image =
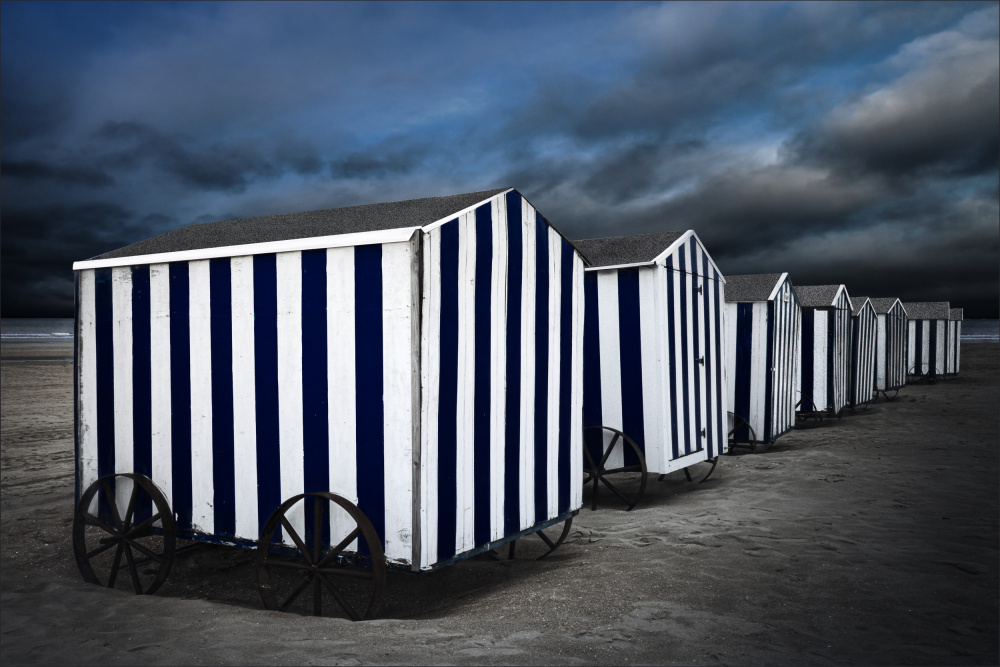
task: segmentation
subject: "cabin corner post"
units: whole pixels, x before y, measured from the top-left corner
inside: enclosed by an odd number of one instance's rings
[[[81,474],[79,450],[80,438],[80,418],[79,372],[80,368],[79,364],[80,328],[80,271],[74,271],[74,317],[73,340],[73,437],[74,459],[74,508],[78,503],[82,492],[81,485]]]
[[[424,333],[425,284],[423,231],[416,230],[410,240],[411,287],[411,331],[410,335],[412,360],[411,385],[412,414],[411,424],[412,490],[411,499],[411,569],[419,572],[421,565],[423,519],[422,452],[423,445],[422,434],[423,412],[422,389],[424,383],[423,372],[423,348],[426,344]]]

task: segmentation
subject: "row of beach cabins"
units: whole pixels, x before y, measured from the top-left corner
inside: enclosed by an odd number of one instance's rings
[[[252,547],[275,508],[296,494],[332,491],[353,503],[372,523],[389,566],[428,571],[570,519],[582,507],[584,469],[606,473],[639,469],[661,475],[711,461],[741,441],[773,442],[803,418],[824,417],[893,393],[909,381],[958,374],[962,311],[944,302],[916,303],[849,295],[845,285],[799,286],[784,274],[724,275],[693,230],[569,241],[516,190],[507,188],[459,195],[192,225],[77,263],[77,497],[106,475],[138,474],[153,481],[173,510],[178,536]],[[333,518],[321,537],[327,547],[346,534]],[[306,513],[288,510],[288,525],[307,535]],[[353,543],[358,553],[373,553],[363,540]]]

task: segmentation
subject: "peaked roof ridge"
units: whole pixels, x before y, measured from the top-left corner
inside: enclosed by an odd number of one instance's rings
[[[898,300],[902,306],[901,300],[897,297],[869,297],[877,314],[884,314],[889,312]]]
[[[909,319],[916,320],[946,320],[950,319],[950,302],[946,301],[937,301],[933,302],[904,302],[903,305],[907,313]]]
[[[688,230],[682,231],[671,231],[575,240],[572,242],[592,267],[600,267],[651,262],[672,244],[686,234]]]
[[[802,307],[829,307],[833,305],[834,300],[841,289],[846,289],[843,284],[835,284],[831,285],[817,285],[807,286],[797,285],[795,289]]]
[[[725,301],[731,302],[768,301],[775,287],[786,273],[763,273],[759,274],[726,275]]]

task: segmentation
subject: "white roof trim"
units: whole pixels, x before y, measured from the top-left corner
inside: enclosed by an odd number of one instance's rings
[[[845,285],[841,284],[838,289],[830,306],[835,307],[838,299],[840,295],[841,291],[843,291],[848,303],[849,310],[853,312],[854,308],[850,297]]]
[[[889,311],[893,310],[897,302],[899,304],[904,313],[908,318],[908,314],[902,301],[898,298],[896,298],[894,303],[892,304],[888,310]]]
[[[505,195],[515,189],[510,188],[504,191],[470,206],[457,212],[451,214],[441,219],[423,226],[422,231],[426,233],[434,230],[452,220],[474,210],[485,203],[491,201],[497,197]]]
[[[595,267],[585,267],[585,271],[595,271],[614,270],[631,268],[646,267],[654,266],[657,263],[654,261],[649,261],[645,262],[633,263],[627,264],[611,265]]]
[[[783,284],[787,279],[789,273],[785,272],[781,274],[772,291],[768,297],[767,301],[771,301],[776,299],[778,293],[781,289]]]
[[[675,247],[685,243],[687,239],[693,237],[718,275],[722,283],[726,283],[725,277],[716,264],[696,233],[692,230],[688,230],[653,259],[653,262],[665,266],[666,257],[674,251]],[[693,272],[687,271],[693,275],[700,275]],[[674,270],[679,270],[674,267]]]
[[[410,240],[415,232],[419,231],[421,227],[407,227],[395,229],[285,240],[280,241],[237,245],[179,251],[75,262],[73,266],[73,271],[101,268],[139,265],[253,255],[361,245],[402,242]]]

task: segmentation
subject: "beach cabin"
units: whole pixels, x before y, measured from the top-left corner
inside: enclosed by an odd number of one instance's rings
[[[872,298],[871,301],[877,317],[876,340],[876,390],[889,398],[888,392],[893,392],[893,398],[906,381],[906,329],[907,315],[902,303],[898,298]]]
[[[948,375],[954,375],[959,372],[960,362],[961,333],[962,323],[964,316],[964,309],[958,308],[950,308],[950,315],[948,325],[948,349],[945,372]]]
[[[821,286],[795,286],[802,310],[802,320],[800,344],[800,360],[797,384],[799,395],[797,408],[800,417],[819,413],[837,415],[848,404],[850,383],[851,337],[851,320],[853,307],[845,285],[825,285]]]
[[[737,443],[757,442],[771,443],[794,427],[797,396],[796,378],[799,361],[799,342],[802,312],[796,292],[787,273],[726,275],[725,296],[725,320],[727,399],[730,410],[738,419],[730,418],[731,439]]]
[[[851,358],[851,384],[849,402],[851,409],[867,404],[877,397],[876,386],[876,361],[877,315],[869,297],[852,297]]]
[[[464,194],[192,225],[74,264],[77,283],[76,443],[78,496],[102,475],[137,472],[152,479],[169,501],[179,537],[253,547],[272,512],[285,500],[306,492],[334,492],[354,503],[374,527],[389,565],[425,571],[568,519],[581,507],[584,262],[574,246],[513,188]],[[317,535],[301,506],[285,518],[300,536]],[[322,544],[336,544],[351,533],[332,514]],[[286,531],[279,527],[276,539],[293,548]],[[362,537],[351,549],[372,553]]]
[[[648,471],[663,474],[714,458],[727,450],[725,371],[725,352],[723,338],[724,278],[693,230],[591,239],[574,242],[588,263],[584,279],[585,306],[583,419],[584,427],[607,427],[621,432],[633,439],[643,453]],[[592,459],[599,461],[615,439],[611,430],[597,431],[604,438],[586,439]],[[629,449],[613,448],[607,462],[608,470],[631,465],[637,460]]]
[[[948,329],[950,318],[950,303],[946,302],[903,302],[907,315],[907,375],[930,379],[947,373]]]

